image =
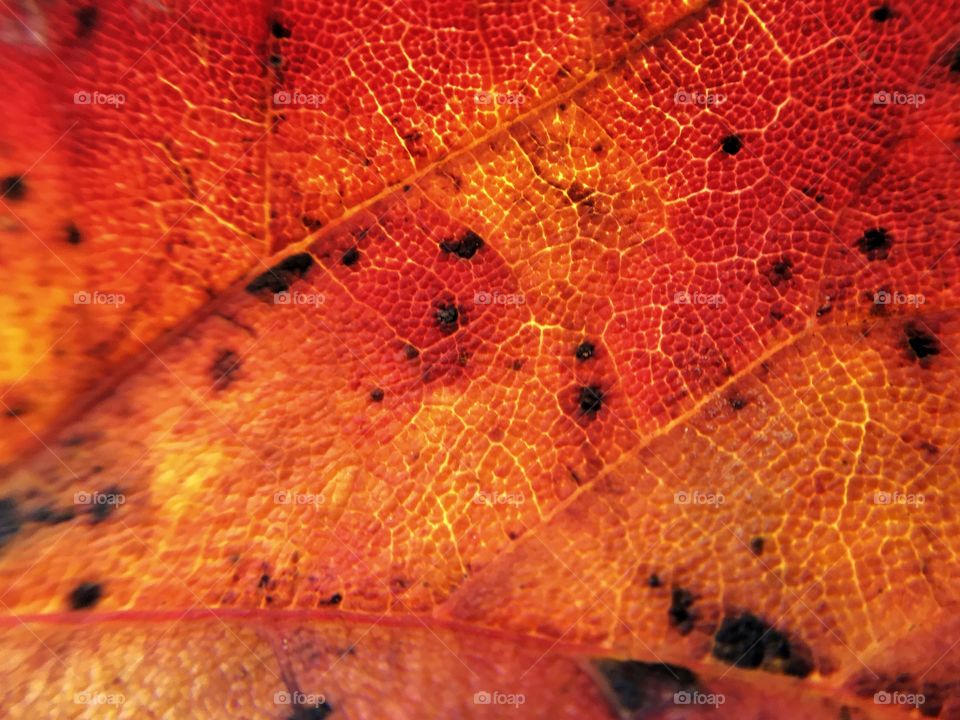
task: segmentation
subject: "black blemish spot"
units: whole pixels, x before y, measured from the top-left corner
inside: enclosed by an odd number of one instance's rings
[[[604,394],[601,388],[595,385],[580,387],[578,393],[578,402],[581,413],[588,416],[595,416],[601,409],[604,398]]]
[[[75,516],[75,512],[73,508],[67,508],[56,510],[48,506],[37,509],[29,515],[29,520],[50,525],[55,525],[72,520]]]
[[[857,247],[867,258],[870,261],[886,259],[889,255],[893,243],[893,239],[888,233],[886,229],[880,227],[868,229],[863,236],[857,240]]]
[[[927,442],[922,442],[919,447],[922,451],[923,450],[930,455],[934,456],[939,453],[939,448],[935,445],[931,443]]]
[[[8,407],[5,411],[5,416],[9,418],[17,418],[23,415],[27,412],[27,408],[21,405],[14,405],[16,406]]]
[[[211,366],[210,372],[214,388],[221,391],[233,383],[235,375],[241,366],[241,360],[239,355],[234,351],[229,349],[221,350]]]
[[[468,230],[458,241],[445,240],[440,243],[441,250],[446,253],[452,253],[463,259],[470,259],[483,247],[484,243],[483,239],[474,232]]]
[[[271,32],[274,37],[278,39],[285,39],[290,38],[292,34],[290,30],[277,20],[273,20],[271,26]]]
[[[733,156],[739,153],[743,146],[743,141],[738,135],[733,134],[722,139],[721,148],[726,154]]]
[[[325,701],[323,703],[313,706],[298,706],[289,717],[288,720],[326,720],[333,711],[332,706]]]
[[[781,320],[785,317],[785,313],[780,307],[775,307],[770,310],[769,315],[773,320],[777,322]]]
[[[370,399],[374,402],[378,403],[383,401],[384,397],[384,391],[380,388],[376,388],[370,392]]]
[[[97,524],[107,519],[119,506],[119,500],[122,494],[120,488],[114,485],[94,495],[96,501],[92,503],[90,511],[91,521],[92,524]]]
[[[329,599],[321,602],[321,604],[328,605],[339,605],[342,601],[342,595],[339,593],[334,593]]]
[[[319,230],[323,225],[322,221],[310,215],[303,215],[301,218],[301,222],[303,226],[312,232]]]
[[[651,574],[647,581],[647,585],[652,588],[656,588],[662,586],[662,582],[657,574]]]
[[[767,274],[767,278],[774,287],[778,286],[782,282],[789,281],[792,277],[793,262],[789,258],[781,257],[778,261],[773,264]]]
[[[874,9],[871,13],[871,17],[875,22],[882,23],[890,19],[893,15],[892,11],[889,5],[884,4]]]
[[[74,223],[70,223],[66,228],[66,242],[72,245],[79,245],[82,241],[82,236],[80,231]]]
[[[754,537],[750,542],[750,548],[753,554],[758,556],[762,554],[764,546],[764,539],[761,537]]]
[[[513,361],[513,362],[511,367],[515,370],[518,371],[522,369],[524,365],[525,361],[522,359],[517,359]]]
[[[618,707],[633,714],[644,715],[648,712],[655,712],[674,703],[674,693],[696,689],[699,684],[697,676],[685,667],[661,663],[648,663],[631,660],[602,659],[594,662],[595,666],[608,685]]]
[[[694,596],[686,589],[677,587],[672,590],[671,597],[671,604],[668,610],[668,616],[670,625],[678,630],[681,635],[686,635],[692,630],[696,616],[691,609],[694,602]]]
[[[284,259],[268,270],[255,278],[246,287],[246,291],[252,294],[258,294],[264,291],[268,291],[275,294],[285,292],[294,280],[304,276],[313,263],[313,257],[308,253],[298,253]]]
[[[11,537],[17,534],[21,528],[21,524],[17,502],[12,498],[4,498],[0,500],[0,548],[9,541]]]
[[[22,200],[26,194],[26,186],[21,176],[9,176],[0,180],[0,199],[6,200],[17,201]]]
[[[455,305],[451,304],[440,304],[437,308],[434,317],[442,333],[452,333],[458,328],[459,311]]]
[[[812,671],[813,665],[805,648],[796,644],[792,644],[785,635],[750,613],[744,613],[736,616],[724,618],[714,638],[713,656],[723,662],[743,668],[754,669],[760,668],[770,672],[776,672],[799,677],[805,677]]]
[[[420,352],[417,348],[412,345],[408,344],[404,346],[404,351],[405,357],[409,360],[414,360],[419,356]]]
[[[93,6],[84,6],[75,11],[75,18],[77,22],[77,37],[82,38],[86,37],[96,28],[99,18],[99,12],[97,7]]]
[[[826,303],[825,305],[818,307],[816,311],[816,317],[822,317],[832,311],[832,305]]]
[[[75,610],[87,609],[96,605],[102,597],[102,587],[99,583],[85,582],[75,587],[71,592],[68,599],[71,608]]]
[[[585,361],[593,357],[595,353],[595,347],[591,342],[586,341],[583,342],[576,348],[575,355],[578,361]]]
[[[728,404],[733,410],[738,411],[743,409],[747,405],[749,401],[737,392],[733,392],[727,399]]]
[[[911,358],[920,361],[940,353],[940,344],[936,337],[924,329],[911,323],[905,327],[906,340]]]
[[[269,64],[275,67],[279,67],[282,63],[282,59],[279,55],[273,54],[268,57]]]
[[[357,247],[355,246],[345,251],[341,259],[341,262],[348,267],[355,265],[360,257],[360,253]]]
[[[269,574],[262,574],[258,582],[257,588],[265,588],[269,585],[271,578]]]
[[[603,152],[603,147],[602,143],[598,142],[593,145],[591,149],[595,154],[599,154]]]

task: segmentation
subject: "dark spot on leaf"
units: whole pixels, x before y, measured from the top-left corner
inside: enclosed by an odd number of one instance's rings
[[[882,260],[887,258],[893,243],[893,239],[889,234],[885,228],[869,228],[857,241],[857,248],[866,256],[869,261]]]
[[[662,582],[657,574],[651,574],[647,581],[647,585],[652,588],[656,588],[662,586]]]
[[[331,598],[321,602],[321,604],[328,605],[339,605],[342,601],[342,595],[339,593],[335,593],[329,597]]]
[[[90,509],[91,523],[97,524],[105,520],[118,508],[121,501],[122,493],[119,487],[114,485],[109,487],[104,490],[93,495],[93,502]]]
[[[404,348],[405,357],[409,360],[415,359],[419,356],[420,352],[415,346],[408,344]]]
[[[678,630],[682,635],[686,635],[692,630],[696,616],[691,609],[694,602],[694,596],[686,589],[677,587],[672,590],[671,597],[671,604],[668,610],[668,616],[670,625]]]
[[[376,388],[370,392],[370,399],[374,402],[380,403],[384,398],[384,391],[380,388]]]
[[[458,308],[454,305],[445,303],[437,306],[434,317],[438,325],[443,333],[453,333],[457,328],[460,315]]]
[[[578,203],[584,200],[594,193],[593,189],[585,186],[575,180],[569,188],[566,193],[569,199],[574,203]]]
[[[21,176],[16,175],[14,176],[8,176],[0,180],[0,199],[5,200],[18,201],[23,199],[26,194],[26,186]]]
[[[773,264],[767,274],[767,278],[774,287],[778,286],[782,282],[789,281],[792,277],[793,262],[788,258],[782,257]]]
[[[234,380],[234,376],[241,367],[241,360],[239,355],[235,351],[228,349],[224,349],[219,352],[212,365],[210,371],[214,388],[218,390],[226,389]]]
[[[102,587],[99,583],[85,582],[75,587],[71,592],[68,599],[70,607],[75,610],[80,610],[90,608],[96,605],[103,595]]]
[[[905,328],[906,342],[911,358],[917,360],[922,361],[929,357],[937,355],[941,352],[940,344],[936,337],[926,330],[917,325],[910,323]]]
[[[17,501],[10,497],[0,499],[0,547],[4,546],[11,538],[18,533],[21,528],[21,523]]]
[[[832,305],[826,304],[817,308],[815,313],[818,318],[824,316],[832,311]]]
[[[33,511],[29,516],[29,520],[50,525],[55,525],[72,520],[75,516],[75,512],[73,508],[56,509],[46,506]]]
[[[742,138],[735,134],[731,134],[722,139],[721,146],[722,150],[727,154],[732,156],[739,153],[743,146]]]
[[[278,20],[273,20],[271,24],[271,32],[274,37],[278,39],[286,39],[291,37],[291,31]]]
[[[595,346],[591,343],[587,341],[584,341],[576,348],[575,355],[578,361],[585,361],[593,357],[595,353]]]
[[[281,56],[275,54],[271,54],[268,59],[269,64],[275,67],[282,65],[282,60]]]
[[[305,228],[311,231],[316,231],[320,229],[323,225],[322,221],[310,215],[303,215],[301,218],[301,222]]]
[[[805,677],[812,671],[813,667],[808,650],[798,644],[790,642],[786,635],[770,626],[749,612],[731,617],[725,617],[714,637],[713,656],[723,662],[743,668],[754,669],[760,668],[770,672],[776,672],[799,677]]]
[[[267,291],[274,294],[285,292],[293,281],[304,276],[313,263],[313,257],[308,253],[300,253],[287,257],[265,272],[253,279],[246,287],[248,293],[257,294]]]
[[[440,243],[441,250],[446,253],[451,253],[463,259],[470,259],[483,247],[484,243],[483,239],[474,232],[469,230],[457,241],[445,240]]]
[[[357,247],[354,246],[347,250],[342,256],[341,261],[344,265],[349,267],[355,265],[358,261],[360,257],[360,253]]]
[[[679,692],[696,690],[699,684],[696,675],[685,667],[661,663],[649,663],[632,660],[601,659],[593,662],[605,681],[619,709],[627,711],[638,716],[650,712],[654,712],[674,704],[674,695]]]
[[[258,582],[257,588],[265,588],[269,585],[271,578],[269,574],[262,574]]]
[[[66,227],[66,242],[72,245],[79,245],[82,241],[82,236],[80,231],[75,224],[71,223]]]
[[[761,537],[754,537],[750,542],[750,548],[753,553],[758,556],[762,554],[764,546],[764,539]]]
[[[97,7],[91,5],[87,5],[79,8],[75,13],[75,18],[77,22],[77,37],[82,38],[87,37],[96,28],[99,18],[99,12]]]
[[[728,404],[733,410],[738,411],[746,407],[749,401],[737,392],[732,392],[727,399]]]
[[[870,16],[875,22],[882,23],[890,19],[893,15],[891,8],[887,4],[883,4],[872,11]]]
[[[578,402],[581,413],[588,416],[595,416],[601,409],[604,398],[604,394],[601,388],[595,385],[580,387],[578,393]]]
[[[325,701],[323,703],[313,706],[298,706],[289,717],[288,720],[325,720],[332,714],[333,710],[332,706]]]

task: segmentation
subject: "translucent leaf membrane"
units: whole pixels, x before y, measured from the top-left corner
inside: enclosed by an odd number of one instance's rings
[[[103,5],[92,18],[77,5],[7,8],[3,50],[22,71],[3,75],[28,101],[3,108],[4,231],[21,250],[10,257],[3,301],[14,309],[5,354],[8,448],[38,434],[40,450],[11,459],[0,478],[0,583],[11,716],[178,715],[264,717],[786,717],[952,717],[959,711],[956,606],[957,371],[957,5],[905,6],[823,1],[814,3],[470,7],[447,3],[340,8],[239,4],[226,20],[203,6]],[[65,69],[126,101],[64,102]],[[123,685],[124,703],[75,703],[74,693]],[[74,302],[73,287],[124,295],[125,303]],[[304,693],[303,707],[274,703],[275,692]]]

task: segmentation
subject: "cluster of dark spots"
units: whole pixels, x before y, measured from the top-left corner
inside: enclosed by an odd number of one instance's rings
[[[333,712],[333,707],[325,701],[317,705],[309,706],[300,705],[296,707],[287,720],[326,720]]]
[[[728,405],[735,411],[739,411],[746,407],[749,402],[747,398],[746,398],[737,391],[733,391],[727,398]]]
[[[575,356],[577,360],[583,362],[595,356],[595,348],[594,344],[588,341],[584,341],[578,345],[575,351]]]
[[[695,598],[688,590],[678,587],[674,587],[671,593],[671,602],[668,612],[669,624],[676,629],[682,635],[688,634],[693,628],[696,617],[695,613],[691,609],[694,603]]]
[[[802,191],[804,195],[808,197],[812,197],[817,204],[822,204],[825,198],[824,194],[818,193],[812,188],[808,187],[804,187],[801,191]]]
[[[743,142],[739,135],[732,134],[723,138],[721,142],[721,148],[724,153],[733,156],[739,153],[743,146]]]
[[[893,17],[893,12],[889,5],[883,4],[873,10],[870,15],[871,19],[879,23],[885,22]]]
[[[77,28],[76,33],[78,38],[82,38],[86,37],[93,32],[97,25],[99,20],[99,12],[98,8],[92,5],[86,5],[77,9],[74,14],[77,24]]]
[[[51,525],[55,525],[72,520],[75,516],[75,512],[73,508],[55,509],[49,506],[44,506],[30,513],[28,517],[30,521]]]
[[[775,629],[751,613],[743,613],[738,615],[725,617],[714,637],[713,656],[720,661],[742,668],[757,669],[800,677],[805,677],[814,669],[808,649],[798,643],[790,641],[785,634]]]
[[[293,33],[277,19],[273,19],[271,22],[271,33],[275,39],[289,39]]]
[[[771,284],[776,287],[783,282],[789,281],[792,277],[793,262],[788,258],[784,256],[775,262],[767,272],[767,277]]]
[[[12,498],[7,497],[0,500],[0,547],[4,546],[10,539],[20,531],[21,527],[21,523],[19,510],[17,502]]]
[[[97,524],[107,519],[119,506],[122,496],[122,491],[118,486],[113,485],[94,495],[94,501],[90,507],[91,524]]]
[[[662,581],[658,575],[654,573],[649,576],[647,580],[647,585],[652,588],[656,588],[662,586]]]
[[[695,674],[685,667],[663,663],[651,663],[628,660],[606,659],[594,660],[595,667],[608,687],[612,697],[620,711],[628,711],[632,717],[652,713],[674,705],[674,695],[679,692],[689,692],[699,688],[699,681]]]
[[[579,203],[586,200],[588,198],[594,193],[593,189],[586,186],[577,181],[574,181],[566,192],[568,198],[574,203]]]
[[[904,329],[906,344],[909,356],[914,360],[922,362],[928,358],[940,354],[941,349],[939,341],[932,333],[916,324],[910,322]]]
[[[67,243],[73,245],[79,245],[82,241],[82,236],[80,231],[76,225],[72,222],[67,225],[65,232],[65,238]]]
[[[308,253],[299,253],[286,258],[255,278],[246,287],[246,291],[252,294],[257,294],[267,291],[274,294],[286,292],[293,281],[304,276],[313,264],[313,257]]]
[[[440,248],[444,253],[453,254],[462,259],[470,259],[483,247],[484,243],[483,239],[477,234],[471,230],[467,230],[461,238],[455,241],[448,239],[441,241]]]
[[[889,255],[893,243],[893,239],[885,228],[878,227],[866,230],[862,236],[858,239],[856,244],[858,249],[866,256],[869,261],[882,260],[886,259]]]
[[[360,253],[357,247],[353,246],[343,253],[341,260],[342,264],[348,267],[355,265],[360,260]]]
[[[370,393],[370,399],[374,402],[378,403],[383,401],[385,393],[383,389],[379,388],[374,388]]]
[[[13,175],[0,179],[0,200],[20,201],[26,196],[26,186],[22,177],[18,175]]]
[[[97,604],[103,595],[103,591],[102,587],[99,583],[89,582],[82,582],[73,589],[68,597],[69,606],[74,610],[79,610],[91,608]]]
[[[442,333],[448,334],[456,331],[458,327],[461,314],[457,306],[452,303],[442,303],[437,306],[434,314],[434,318]]]
[[[322,221],[310,215],[305,214],[301,218],[301,222],[304,227],[312,232],[316,231],[323,227]]]
[[[750,550],[754,555],[759,556],[762,554],[764,547],[764,539],[758,536],[751,539],[750,544]]]
[[[234,351],[230,349],[224,349],[219,351],[210,368],[210,375],[212,379],[214,389],[221,390],[227,388],[235,380],[235,376],[242,364],[240,356]]]
[[[586,416],[591,417],[596,416],[599,412],[602,406],[605,396],[601,388],[597,385],[591,385],[589,386],[583,386],[578,389],[577,398],[580,413]]]

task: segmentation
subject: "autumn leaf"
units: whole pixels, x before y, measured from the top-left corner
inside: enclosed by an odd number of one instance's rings
[[[960,717],[958,514],[960,202],[960,1],[856,0],[670,0],[551,3],[140,0],[0,1],[0,219],[3,337],[0,365],[0,649],[3,717],[337,718],[836,718]]]

